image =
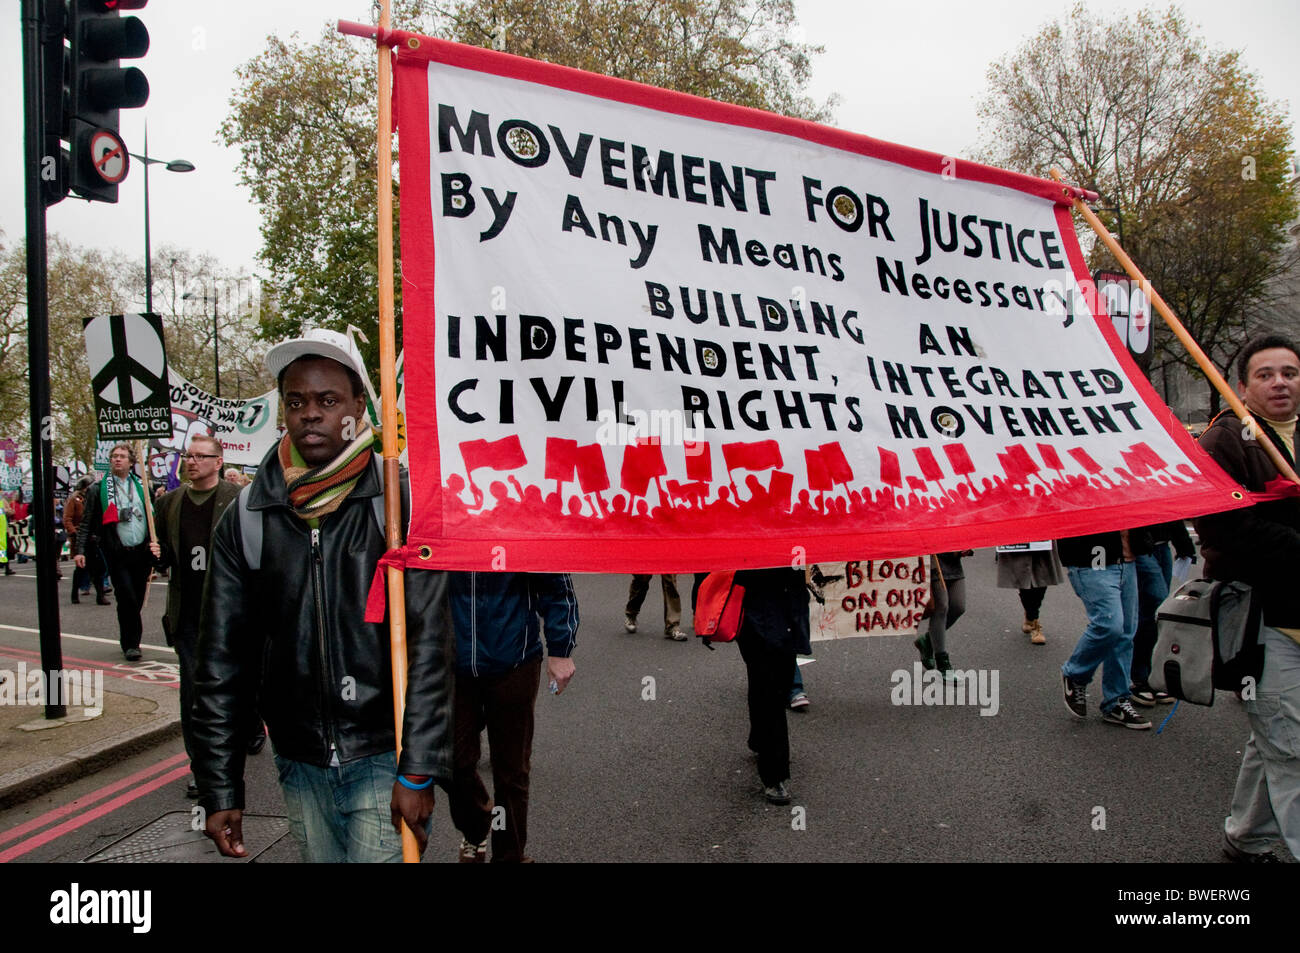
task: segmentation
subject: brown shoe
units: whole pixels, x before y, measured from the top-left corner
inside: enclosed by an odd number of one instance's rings
[[[1038,645],[1042,645],[1046,644],[1046,639],[1039,620],[1034,620],[1028,624],[1032,627],[1029,630],[1031,644]]]

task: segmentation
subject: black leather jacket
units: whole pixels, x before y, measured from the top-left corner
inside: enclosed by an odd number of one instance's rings
[[[250,571],[244,554],[239,504],[231,505],[215,529],[201,615],[193,717],[193,772],[208,812],[244,807],[244,739],[240,729],[254,704],[267,725],[277,755],[325,768],[334,748],[341,763],[395,750],[388,622],[369,624],[364,621],[366,598],[377,562],[387,547],[372,508],[372,498],[383,493],[379,461],[366,470],[338,510],[322,518],[317,531],[293,513],[288,503],[282,468],[274,448],[264,460],[257,478],[247,489],[249,511],[262,517],[261,567]],[[405,573],[408,679],[399,772],[427,776],[444,785],[450,780],[450,625],[446,573],[420,570]],[[409,489],[403,473],[403,511],[409,510]]]

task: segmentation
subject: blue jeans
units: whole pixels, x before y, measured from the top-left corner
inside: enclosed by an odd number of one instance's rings
[[[395,752],[388,752],[333,767],[324,768],[275,756],[291,830],[305,862],[320,863],[399,863],[402,859],[401,839],[392,826],[390,807],[396,772]]]
[[[1098,668],[1102,666],[1102,713],[1108,712],[1121,700],[1129,696],[1133,641],[1136,629],[1138,595],[1136,566],[1131,562],[1123,562],[1101,569],[1067,567],[1071,586],[1083,602],[1088,618],[1088,624],[1073,653],[1061,669],[1072,681],[1087,685]]]
[[[1169,594],[1169,582],[1172,572],[1172,563],[1169,559],[1170,550],[1167,543],[1159,543],[1152,554],[1135,557],[1138,593],[1138,624],[1134,640],[1131,670],[1132,685],[1142,686],[1148,681],[1151,671],[1151,658],[1158,637],[1156,615],[1158,608]],[[1159,555],[1163,551],[1164,559]]]

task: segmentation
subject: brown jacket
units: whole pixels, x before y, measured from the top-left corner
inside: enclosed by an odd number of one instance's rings
[[[63,513],[63,525],[69,541],[69,552],[72,557],[78,556],[77,537],[77,531],[84,514],[85,503],[84,498],[84,491],[74,491],[66,500]]]
[[[1204,516],[1194,521],[1200,539],[1206,577],[1217,580],[1235,580],[1250,584],[1262,600],[1265,623],[1273,627],[1300,628],[1300,587],[1296,582],[1296,569],[1300,564],[1300,496],[1292,496],[1226,512]],[[1243,425],[1230,410],[1220,414],[1200,437],[1200,444],[1221,467],[1247,490],[1258,492],[1279,475],[1259,441],[1245,438]],[[1258,421],[1263,432],[1279,449],[1286,460],[1294,466],[1294,460],[1277,435],[1262,421]]]

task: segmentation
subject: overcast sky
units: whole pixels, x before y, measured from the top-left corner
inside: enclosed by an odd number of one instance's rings
[[[122,111],[122,133],[131,151],[142,152],[144,120],[149,122],[149,154],[159,159],[187,158],[198,170],[184,174],[150,170],[153,247],[172,243],[217,256],[225,267],[256,271],[260,241],[258,212],[235,176],[238,154],[217,144],[216,131],[227,112],[236,67],[260,52],[267,34],[317,36],[325,22],[369,19],[370,0],[229,0],[220,4],[178,0],[155,0],[139,14],[149,28],[152,46],[142,65],[151,83],[151,97],[145,108]],[[943,153],[967,154],[978,141],[977,104],[984,92],[987,64],[1012,51],[1046,21],[1066,16],[1073,0],[1008,0],[1004,2],[910,1],[902,3],[864,3],[845,0],[797,0],[802,40],[826,47],[815,63],[810,93],[820,101],[833,92],[841,96],[834,124],[848,130]],[[1245,65],[1259,75],[1266,96],[1289,103],[1293,131],[1300,98],[1300,5],[1293,0],[1186,0],[1181,6],[1211,45],[1243,50]],[[1,0],[0,42],[5,43],[0,69],[6,100],[0,149],[0,223],[6,244],[21,240],[24,231],[21,105],[21,42],[18,0]],[[136,162],[114,206],[67,199],[49,211],[48,230],[78,244],[110,247],[143,259],[143,178]],[[1109,13],[1141,8],[1121,0],[1092,0],[1091,8]]]

